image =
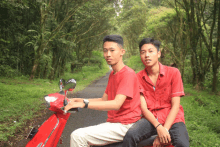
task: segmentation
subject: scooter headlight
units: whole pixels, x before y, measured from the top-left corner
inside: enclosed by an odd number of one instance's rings
[[[53,102],[57,100],[57,98],[55,97],[45,96],[44,99],[45,97],[46,104],[49,109],[50,106],[50,102]]]

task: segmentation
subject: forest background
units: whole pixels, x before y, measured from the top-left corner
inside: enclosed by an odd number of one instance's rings
[[[109,70],[102,56],[102,40],[105,35],[112,34],[120,34],[124,38],[126,53],[123,61],[137,72],[144,68],[139,57],[138,43],[145,37],[154,37],[162,42],[161,50],[162,54],[160,61],[162,64],[176,67],[180,70],[183,80],[186,94],[186,99],[182,99],[181,103],[184,107],[187,127],[190,137],[191,146],[220,146],[220,126],[219,89],[220,73],[219,69],[220,63],[220,0],[2,0],[0,3],[0,89],[1,87],[0,100],[0,143],[5,144],[14,145],[11,141],[15,134],[22,131],[22,127],[31,119],[40,114],[36,113],[41,110],[42,99],[38,99],[46,94],[57,91],[57,81],[61,78],[71,78],[74,76],[78,83],[78,90],[82,89],[92,81],[105,74]],[[23,115],[26,109],[29,112]]]

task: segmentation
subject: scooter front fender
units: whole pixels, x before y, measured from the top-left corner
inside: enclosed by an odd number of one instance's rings
[[[54,114],[47,119],[40,127],[38,130],[38,131],[34,137],[30,140],[26,146],[27,147],[56,147],[67,121],[70,115],[70,113],[65,114],[67,115],[59,114]]]

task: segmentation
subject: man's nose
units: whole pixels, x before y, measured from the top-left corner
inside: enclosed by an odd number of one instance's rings
[[[111,56],[111,52],[109,51],[107,51],[107,56]]]
[[[145,57],[149,57],[149,53],[147,51],[145,54]]]

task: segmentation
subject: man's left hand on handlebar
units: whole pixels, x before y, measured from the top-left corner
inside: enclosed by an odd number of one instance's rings
[[[69,109],[74,108],[84,108],[85,106],[86,105],[82,102],[77,102],[73,99],[71,99],[69,103],[64,107],[64,112],[66,113]]]

